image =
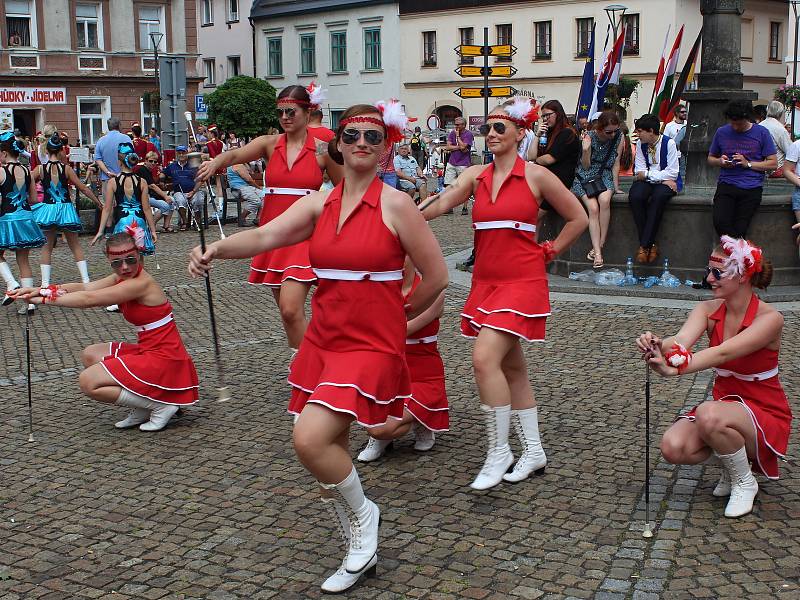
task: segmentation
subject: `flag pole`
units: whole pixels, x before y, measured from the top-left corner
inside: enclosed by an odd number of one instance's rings
[[[665,69],[666,63],[665,55],[668,43],[669,35],[671,28],[671,24],[668,24],[668,28],[665,37],[659,67],[649,105],[651,112],[657,89],[659,86]]]

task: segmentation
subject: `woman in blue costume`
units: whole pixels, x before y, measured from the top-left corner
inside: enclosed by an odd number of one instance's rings
[[[14,250],[20,273],[22,286],[29,287],[33,285],[32,271],[29,260],[29,249],[43,246],[45,242],[44,236],[33,218],[28,198],[36,194],[35,187],[28,168],[20,164],[17,159],[24,148],[21,142],[17,140],[11,131],[0,133],[0,275],[5,280],[8,291],[20,287],[4,258],[4,250]],[[5,296],[2,302],[4,306],[13,302],[13,298]],[[24,303],[18,312],[23,315],[27,309]],[[35,305],[29,304],[27,310],[32,311]]]
[[[46,237],[46,243],[42,251],[40,264],[41,274],[41,286],[46,287],[50,285],[52,253],[58,233],[62,232],[73,255],[83,283],[89,283],[88,266],[77,235],[82,229],[81,221],[75,206],[70,199],[69,184],[73,185],[102,209],[102,204],[88,187],[82,183],[71,166],[62,162],[64,145],[58,133],[54,133],[46,144],[48,161],[36,167],[32,173],[33,181],[41,181],[43,192],[43,202],[33,205],[33,216]]]
[[[91,243],[92,246],[103,236],[104,232],[103,224],[107,222],[109,215],[113,214],[113,229],[112,234],[123,232],[132,227],[140,227],[144,232],[144,247],[140,253],[147,255],[154,255],[157,235],[152,212],[149,202],[148,184],[139,176],[132,172],[141,158],[134,151],[132,143],[124,142],[119,145],[119,161],[121,168],[121,172],[108,182],[107,193],[108,198],[113,198],[113,202],[106,202],[103,208],[98,231]]]

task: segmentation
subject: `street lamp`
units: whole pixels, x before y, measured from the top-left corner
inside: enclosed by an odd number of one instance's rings
[[[794,44],[793,61],[793,77],[792,82],[793,88],[797,86],[797,72],[798,50],[798,29],[800,26],[800,17],[798,14],[798,7],[800,4],[800,0],[789,0],[791,5],[795,20]],[[795,107],[793,101],[790,108],[791,112],[791,134],[793,140],[795,137]]]
[[[156,31],[151,31],[149,35],[154,54],[155,67],[154,72],[156,83],[156,90],[158,90],[158,97],[160,102],[160,87],[159,66],[158,49],[164,37],[163,33]],[[152,113],[153,109],[152,102],[152,94],[151,97],[151,114],[155,115],[154,124],[157,132],[157,136],[161,134],[160,121],[160,106],[156,107],[155,113]]]
[[[608,6],[604,9],[611,24],[613,35],[613,39],[616,40],[618,28],[624,17],[625,12],[627,11],[627,7],[620,4],[613,4]],[[799,2],[800,0],[795,0]]]

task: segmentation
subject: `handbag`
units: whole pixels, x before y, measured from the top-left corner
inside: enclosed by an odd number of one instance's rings
[[[601,168],[597,176],[582,182],[582,186],[587,197],[596,198],[608,189],[603,181],[602,176],[603,172],[606,168],[605,164],[610,156],[612,150],[618,145],[619,141],[620,133],[617,133],[612,144],[610,144],[601,162]]]

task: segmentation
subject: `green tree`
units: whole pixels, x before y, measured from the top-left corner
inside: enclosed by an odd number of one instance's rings
[[[208,109],[208,119],[219,127],[222,132],[234,131],[238,136],[250,139],[263,134],[271,127],[278,127],[276,109],[276,89],[264,80],[246,76],[237,76],[229,79],[210,94],[204,96]]]

